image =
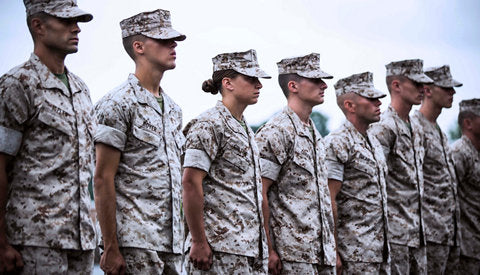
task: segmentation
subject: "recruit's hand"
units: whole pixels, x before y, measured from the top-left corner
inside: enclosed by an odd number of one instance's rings
[[[22,258],[19,252],[16,250],[10,245],[6,244],[7,245],[0,246],[0,273],[18,271],[22,269],[24,265]]]
[[[342,261],[339,253],[337,251],[336,262],[336,267],[337,275],[341,275],[342,271]]]
[[[268,269],[269,274],[278,275],[281,273],[282,266],[281,261],[278,255],[275,250],[270,250],[269,252]]]
[[[118,248],[114,249],[106,249],[102,255],[100,261],[100,266],[101,268],[106,274],[110,275],[121,275],[125,274],[126,268],[126,263]]]
[[[205,242],[192,242],[192,244],[189,255],[190,259],[190,260],[195,268],[205,271],[209,270],[212,264],[213,260],[213,254],[208,242],[204,241]]]

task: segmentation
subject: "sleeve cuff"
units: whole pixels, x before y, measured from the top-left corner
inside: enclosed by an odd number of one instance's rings
[[[121,151],[123,151],[125,146],[126,138],[126,134],[119,130],[115,128],[105,125],[101,124],[98,124],[94,138],[95,143],[102,143],[111,146],[120,150]]]
[[[275,181],[277,180],[281,169],[281,166],[273,162],[266,159],[261,158],[260,160],[261,170],[261,176],[272,180]]]
[[[19,149],[21,145],[22,137],[23,136],[22,132],[1,126],[0,127],[0,152],[2,152],[9,155],[15,156],[18,152]]]
[[[200,169],[207,172],[210,170],[211,162],[210,158],[207,153],[201,150],[195,149],[187,149],[185,153],[184,162],[183,168],[191,167]]]
[[[326,163],[328,174],[328,178],[331,179],[341,181],[343,181],[344,167],[344,165],[336,161],[328,160],[327,158]]]

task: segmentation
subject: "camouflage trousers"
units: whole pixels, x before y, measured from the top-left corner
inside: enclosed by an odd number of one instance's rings
[[[461,255],[459,261],[459,263],[458,274],[467,275],[479,275],[480,273],[480,259],[477,259]]]
[[[428,274],[458,274],[458,269],[460,253],[460,248],[458,247],[438,244],[430,242],[427,242],[427,268]]]
[[[390,265],[389,263],[379,263],[359,262],[355,262],[343,261],[342,264],[342,274],[345,275],[361,274],[374,275],[389,275],[391,274]]]
[[[213,275],[220,274],[239,275],[258,274],[263,274],[267,275],[268,271],[267,267],[268,261],[267,259],[256,259],[252,257],[243,256],[226,253],[218,252],[213,251],[213,262],[210,269],[207,271],[203,271],[196,268],[192,265],[194,264],[189,261],[188,253],[186,253],[185,262],[185,269],[187,274],[198,275],[204,275],[209,274]]]
[[[120,251],[126,263],[126,274],[151,274],[149,275],[162,274],[173,275],[182,274],[182,268],[183,256],[180,254],[175,254],[139,248],[125,248],[121,247]]]
[[[31,275],[36,274],[82,274],[89,275],[93,273],[94,257],[94,250],[88,250],[84,251],[80,250],[56,249],[40,247],[24,246],[15,246],[15,249],[21,254],[24,265],[23,269],[19,274]]]
[[[395,244],[391,243],[391,273],[395,275],[414,274],[427,274],[427,265],[426,250],[426,246],[414,247],[410,247],[403,245]]]
[[[298,274],[299,275],[336,275],[336,270],[335,266],[329,266],[318,264],[305,263],[286,261],[282,261],[282,269],[281,274],[290,275],[290,274],[294,275]]]

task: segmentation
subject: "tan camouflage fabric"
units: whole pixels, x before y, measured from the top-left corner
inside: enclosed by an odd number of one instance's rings
[[[298,275],[302,274],[317,275],[336,275],[336,267],[328,265],[316,264],[300,262],[282,261],[282,267],[281,274],[284,275],[298,274]]]
[[[125,19],[120,22],[120,26],[122,31],[122,38],[128,37],[134,35],[143,35],[153,39],[163,39],[161,40],[173,39],[177,41],[182,41],[186,39],[186,36],[180,33],[172,28],[170,11],[158,9],[153,11],[140,13],[133,16]]]
[[[370,72],[363,72],[365,73],[355,74],[350,76],[339,80],[334,84],[336,95],[337,97],[347,93],[352,92],[360,95],[367,98],[382,98],[386,96],[386,94],[375,88],[373,84],[373,74]]]
[[[343,182],[341,188],[336,198],[337,206],[337,240],[338,250],[343,260],[352,262],[379,263],[388,261],[389,254],[388,237],[387,204],[387,199],[385,178],[388,172],[384,155],[380,144],[373,134],[367,133],[368,139],[355,129],[354,125],[347,120],[336,130],[332,132],[325,138],[326,148],[326,158],[328,178]]]
[[[214,251],[213,254],[212,265],[208,271],[203,271],[196,268],[193,265],[189,260],[188,257],[185,257],[184,267],[185,265],[186,274],[193,275],[216,275],[221,274],[242,275],[249,274],[268,275],[267,263],[268,264],[266,259],[260,259],[251,257],[241,256],[233,254],[217,252]]]
[[[450,71],[450,67],[447,65],[443,65],[443,66],[427,68],[425,71],[426,75],[433,80],[435,85],[440,87],[447,88],[461,87],[463,84],[453,79]]]
[[[467,275],[476,275],[480,274],[480,260],[464,256],[460,256],[460,259],[458,269],[458,274]]]
[[[82,10],[77,6],[77,0],[24,0],[24,4],[26,8],[27,17],[28,16],[41,12],[44,12],[50,15],[61,18],[77,18],[81,22],[88,22],[92,20],[93,16],[89,13]]]
[[[263,226],[262,195],[259,154],[254,138],[254,134],[243,119],[243,123],[247,125],[248,133],[231,114],[220,100],[214,108],[209,109],[193,120],[186,126],[187,138],[184,167],[192,167],[206,171],[207,175],[203,181],[204,203],[204,220],[206,237],[213,251],[258,258],[268,258],[268,252],[265,231]],[[190,246],[191,239],[189,234],[185,246],[187,250]]]
[[[453,246],[460,244],[457,221],[459,221],[460,215],[457,193],[457,182],[454,165],[450,150],[448,146],[448,140],[446,136],[435,123],[434,125],[424,117],[422,113],[417,110],[413,115],[420,124],[420,128],[424,137],[423,145],[425,153],[423,163],[424,193],[422,208],[423,214],[426,239],[429,242]]]
[[[420,130],[421,125],[414,119],[410,118],[412,133],[408,126],[398,115],[391,105],[383,112],[380,121],[371,125],[370,134],[376,137],[382,146],[387,163],[388,169],[388,173],[386,181],[387,187],[387,198],[389,230],[390,243],[405,245],[412,247],[418,247],[425,244],[424,232],[423,215],[420,210],[423,203],[423,168],[422,158],[424,154],[423,141]]]
[[[402,274],[418,274],[427,275],[427,265],[426,246],[416,247],[418,248],[411,247],[404,245],[392,244],[391,245],[391,274],[401,275]]]
[[[480,260],[480,172],[480,152],[474,147],[469,138],[464,135],[461,138],[451,145],[453,158],[458,179],[458,194],[460,205],[461,218],[460,219],[460,227],[462,239],[461,246],[461,254],[475,259]]]
[[[320,54],[316,53],[312,53],[304,56],[290,58],[286,58],[277,63],[279,75],[286,74],[290,74],[295,73],[302,77],[318,79],[318,78],[325,79],[329,79],[333,78],[333,76],[321,70],[320,65]]]
[[[451,246],[429,242],[427,242],[427,274],[459,274],[458,272],[460,256],[460,246]]]
[[[392,62],[386,65],[386,76],[404,76],[416,82],[421,83],[428,84],[432,84],[433,80],[428,77],[423,71],[423,60],[419,59],[413,59],[409,60],[404,60],[400,61]]]
[[[267,78],[272,78],[268,74],[261,69],[258,63],[256,51],[252,49],[244,52],[240,52],[226,53],[219,54],[212,59],[213,65],[213,72],[224,70],[232,69],[239,73],[252,77]]]
[[[84,251],[80,250],[73,250],[53,249],[41,247],[17,246],[14,248],[21,254],[24,266],[20,272],[15,274],[29,275],[36,274],[67,274],[90,275],[92,274],[94,265],[94,250],[88,250]]]
[[[120,247],[134,247],[166,252],[182,253],[184,236],[183,217],[181,210],[182,204],[181,166],[180,159],[184,149],[185,139],[182,132],[182,112],[179,106],[166,94],[162,91],[164,102],[164,111],[163,113],[156,99],[149,91],[140,86],[138,79],[131,73],[127,81],[117,88],[110,92],[97,102],[95,109],[98,121],[98,130],[95,136],[95,142],[109,145],[121,151],[121,158],[115,178],[115,183],[117,210],[116,214],[117,228],[117,236]]]
[[[354,262],[342,261],[342,274],[354,275],[355,274],[371,274],[390,275],[391,273],[390,267],[390,263],[385,262],[383,263],[372,263],[358,262]]]
[[[95,132],[96,124],[88,88],[80,78],[66,70],[69,81],[71,92],[33,53],[28,61],[4,74],[0,79],[0,152],[14,156],[10,162],[8,174],[9,191],[6,212],[7,237],[10,244],[16,245],[85,250],[94,249],[96,245],[94,224],[90,215],[91,201],[87,185],[92,179],[94,164],[93,136]]]
[[[122,247],[120,251],[126,263],[125,274],[130,274],[167,275],[173,275],[182,274],[183,264],[183,255],[168,253],[164,253],[152,250],[138,248]]]
[[[312,137],[309,127],[304,125],[299,118],[289,107],[285,108],[257,131],[256,140],[260,150],[262,177],[268,178],[276,182],[269,189],[268,195],[270,211],[270,232],[273,236],[274,247],[282,260],[307,263],[316,263],[334,266],[336,262],[336,257],[334,233],[334,225],[330,194],[327,181],[327,173],[325,163],[325,147],[323,139],[310,119],[310,124],[314,129],[314,137]]]
[[[475,99],[466,100],[462,100],[459,104],[460,113],[461,112],[470,112],[476,115],[476,116],[480,116],[480,98],[473,98]]]

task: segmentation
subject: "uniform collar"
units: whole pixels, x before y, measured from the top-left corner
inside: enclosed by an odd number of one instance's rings
[[[283,111],[287,114],[290,119],[291,120],[297,135],[307,137],[310,141],[314,142],[312,135],[311,135],[309,127],[304,124],[299,117],[290,107],[286,106]],[[317,140],[320,139],[320,135],[315,126],[314,123],[311,118],[309,118],[309,122],[312,127],[314,130],[315,136]]]
[[[245,131],[245,130],[239,122],[233,116],[230,112],[225,106],[222,101],[218,101],[215,107],[224,118],[228,127],[234,131],[248,137],[248,135]],[[242,115],[242,120],[247,126],[247,130],[249,130],[249,127],[245,120],[243,116]]]
[[[147,105],[154,109],[157,113],[162,114],[162,111],[158,102],[154,95],[150,92],[141,86],[137,77],[133,74],[129,74],[128,81],[133,88],[136,97],[139,103]],[[173,103],[167,95],[161,91],[161,94],[163,98],[164,104],[164,111],[166,115],[173,109]]]
[[[64,83],[48,69],[46,65],[42,63],[38,56],[32,53],[29,61],[32,63],[40,78],[40,84],[43,88],[50,89],[57,89],[61,91],[66,96],[70,97],[70,92]],[[81,90],[80,88],[74,80],[71,74],[65,66],[65,72],[67,76],[72,94],[80,92]]]

